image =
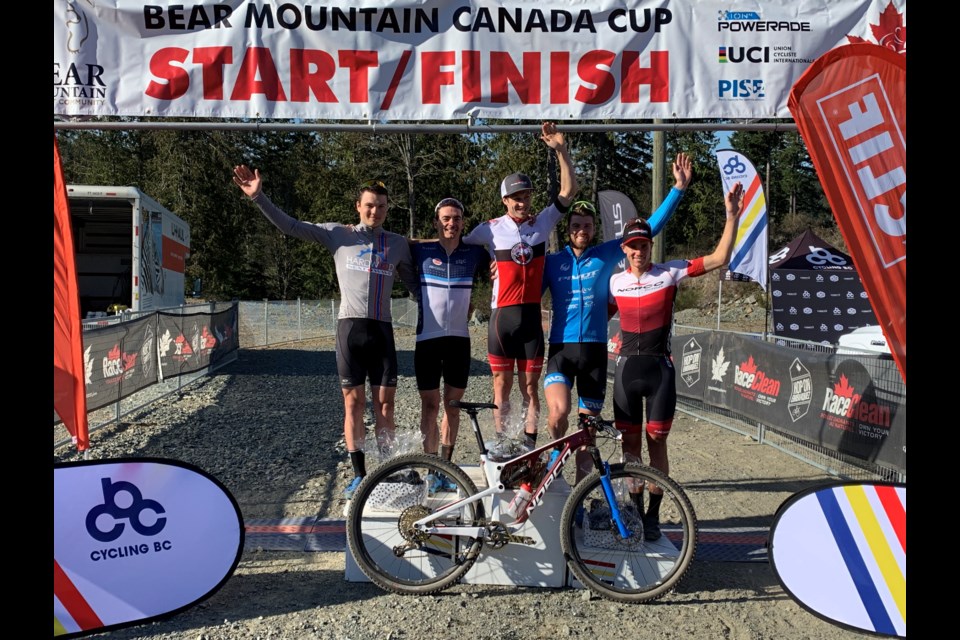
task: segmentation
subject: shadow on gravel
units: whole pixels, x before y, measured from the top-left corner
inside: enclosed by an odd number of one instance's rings
[[[369,583],[349,583],[344,581],[343,570],[293,571],[278,568],[275,572],[234,575],[210,599],[156,623],[162,627],[164,637],[205,638],[204,628],[215,628],[216,637],[230,637],[229,627],[233,623],[244,623],[247,629],[251,622],[263,617],[263,634],[256,637],[282,637],[291,630],[285,629],[278,636],[270,617],[314,611],[315,615],[305,618],[301,631],[304,636],[310,635],[310,627],[321,630],[330,617],[325,607],[343,604],[355,604],[385,594],[379,588]],[[109,632],[111,640],[142,637],[152,635],[149,624]],[[261,593],[262,597],[249,597]]]
[[[649,604],[661,604],[668,605],[679,600],[686,604],[727,603],[770,600],[786,600],[790,597],[784,592],[768,563],[703,562],[695,559],[687,573],[671,594],[660,600]],[[736,597],[725,595],[727,591],[738,592]]]

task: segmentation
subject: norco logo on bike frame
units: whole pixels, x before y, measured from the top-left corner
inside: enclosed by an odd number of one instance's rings
[[[544,484],[531,499],[525,511],[529,515],[536,508],[542,504],[544,494],[551,485],[554,480],[559,476],[563,466],[572,454],[572,450],[568,449],[564,455],[560,459],[548,476]]]
[[[112,482],[110,478],[101,478],[104,503],[95,507],[88,512],[86,519],[86,528],[90,536],[101,542],[112,542],[121,536],[125,528],[123,523],[115,522],[114,526],[105,532],[98,527],[97,521],[100,516],[108,515],[113,517],[114,521],[126,519],[137,533],[144,536],[154,536],[162,531],[166,523],[166,517],[158,517],[153,525],[144,525],[139,518],[143,511],[150,510],[157,514],[165,513],[164,508],[155,500],[143,498],[139,489],[132,483],[125,481]],[[122,508],[117,504],[116,495],[124,491],[130,495],[130,507]]]

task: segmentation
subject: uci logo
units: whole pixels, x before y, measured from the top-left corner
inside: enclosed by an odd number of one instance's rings
[[[726,164],[722,167],[725,175],[729,176],[735,173],[738,174],[743,174],[746,170],[745,164],[740,160],[739,156],[734,155],[730,157]]]
[[[126,519],[137,533],[144,536],[158,535],[166,525],[166,517],[158,517],[152,526],[142,523],[140,517],[144,510],[149,510],[156,514],[166,513],[158,501],[143,498],[139,489],[133,484],[127,481],[111,482],[110,478],[101,478],[103,491],[104,503],[95,507],[88,512],[86,519],[86,527],[89,534],[99,542],[110,542],[116,540],[123,532],[126,526],[121,522],[115,522],[113,527],[106,531],[99,529],[97,520],[102,516],[111,516],[115,521]],[[124,508],[117,504],[116,497],[122,492],[128,493],[130,505]]]

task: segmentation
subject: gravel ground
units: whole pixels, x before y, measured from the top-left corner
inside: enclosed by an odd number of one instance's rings
[[[391,595],[368,583],[346,583],[344,553],[286,552],[246,549],[233,576],[209,599],[169,619],[105,634],[100,637],[204,640],[288,638],[375,639],[470,637],[481,639],[568,637],[597,638],[797,638],[833,640],[863,636],[818,619],[785,594],[767,563],[708,562],[697,560],[674,592],[654,603],[632,606],[612,603],[580,590],[459,584],[438,595],[417,598]],[[342,411],[332,340],[322,339],[267,348],[241,350],[237,361],[185,390],[92,435],[91,459],[137,456],[176,458],[196,465],[218,478],[237,499],[245,519],[316,516],[341,519],[344,503],[340,494],[352,476],[342,436]],[[671,434],[671,475],[682,483],[694,504],[701,528],[768,527],[778,506],[793,493],[827,479],[819,470],[768,446],[680,412]],[[400,370],[396,410],[401,440],[418,447],[419,400],[413,376],[413,336],[408,329],[397,329]],[[474,328],[472,376],[465,400],[490,401],[491,385],[485,358],[486,326]],[[457,462],[477,462],[472,433],[465,420],[454,456]],[[54,462],[80,459],[69,447],[55,447]],[[493,431],[489,414],[480,422],[485,434]],[[54,442],[64,440],[64,433],[55,433]]]

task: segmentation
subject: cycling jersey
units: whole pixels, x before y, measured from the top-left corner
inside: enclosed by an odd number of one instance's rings
[[[307,223],[290,217],[260,192],[253,200],[270,222],[285,234],[324,245],[333,254],[341,297],[338,318],[365,318],[391,322],[391,294],[395,278],[399,276],[410,292],[418,299],[420,288],[413,265],[408,242],[403,236],[359,223],[351,226],[335,223]]]
[[[609,304],[615,304],[619,311],[622,342],[619,352],[621,356],[640,355],[669,355],[669,343],[674,304],[678,284],[687,277],[696,277],[705,273],[703,258],[699,257],[691,261],[678,260],[660,264],[651,264],[649,269],[638,277],[626,270],[611,277],[609,285]]]
[[[523,304],[532,304],[540,305],[546,244],[550,233],[560,218],[569,209],[559,202],[555,202],[540,212],[533,222],[526,221],[519,224],[507,214],[481,224],[463,238],[463,242],[470,244],[487,245],[497,264],[497,277],[493,283],[491,309]]]
[[[446,249],[438,242],[413,243],[412,250],[419,274],[420,290],[419,312],[416,341],[421,341],[446,336],[469,337],[468,324],[470,303],[475,273],[479,270],[486,271],[490,256],[479,246],[461,243],[448,255]]]
[[[619,270],[624,256],[618,237],[597,245],[589,247],[577,258],[569,244],[560,251],[546,256],[543,283],[543,291],[550,289],[552,302],[552,318],[549,339],[550,344],[561,343],[608,342],[608,321],[607,306],[609,281],[614,272]],[[648,221],[654,236],[659,233],[676,210],[685,191],[673,188]]]

